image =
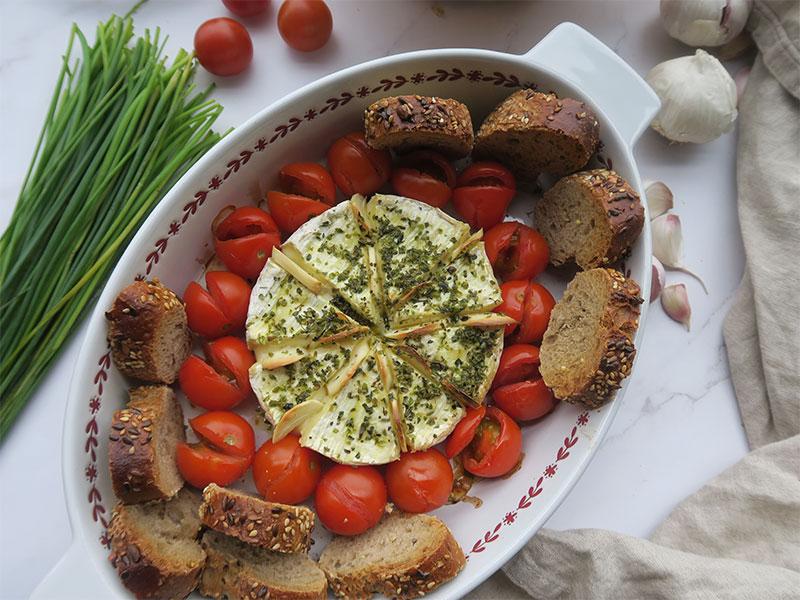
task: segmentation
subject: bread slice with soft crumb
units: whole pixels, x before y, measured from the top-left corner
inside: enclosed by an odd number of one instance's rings
[[[384,516],[375,527],[355,536],[336,536],[321,554],[319,565],[325,573],[335,595],[350,599],[367,599],[377,592],[389,598],[402,599],[414,598],[432,591],[455,576],[465,566],[465,558],[461,548],[446,525],[438,518],[425,514],[406,514],[396,510]]]

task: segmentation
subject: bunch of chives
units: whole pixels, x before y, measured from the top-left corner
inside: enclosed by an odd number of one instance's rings
[[[95,43],[91,46],[77,26],[73,26],[63,65],[37,146],[9,225],[0,239],[0,388],[0,441],[98,296],[107,276],[139,226],[175,181],[222,137],[210,129],[223,108],[208,97],[211,89],[198,93],[191,82],[195,69],[194,56],[181,50],[169,66],[157,31],[134,39],[132,19],[114,16],[107,22],[98,25]],[[77,43],[81,56],[71,64],[73,47]]]

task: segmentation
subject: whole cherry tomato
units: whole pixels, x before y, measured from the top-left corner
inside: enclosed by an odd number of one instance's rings
[[[265,12],[270,3],[270,0],[221,0],[227,9],[238,16],[243,17],[251,17]]]
[[[505,347],[501,356],[498,370],[492,384],[492,396],[495,403],[505,412],[516,420],[530,420],[539,418],[549,413],[554,408],[555,398],[545,384],[539,372],[540,359],[538,347],[526,344],[517,344]]]
[[[336,189],[333,178],[328,170],[320,164],[311,162],[296,162],[283,167],[279,173],[279,183],[282,191],[288,194],[300,196],[320,201],[330,206],[335,205]]]
[[[287,235],[291,234],[310,219],[326,211],[330,206],[322,202],[301,196],[274,191],[267,191],[267,203],[269,211],[283,233]]]
[[[464,468],[471,473],[483,477],[495,477],[503,475],[510,471],[517,463],[521,454],[522,442],[522,436],[519,426],[505,412],[493,406],[486,408],[486,415],[480,422],[475,430],[473,438],[462,452]]]
[[[276,443],[269,440],[262,445],[256,453],[253,465],[253,476],[256,487],[263,498],[269,501],[290,504],[296,504],[303,501],[313,493],[322,475],[322,467],[320,457],[316,452],[299,444],[299,437],[295,435],[288,435]]]
[[[214,75],[223,76],[230,76],[240,74],[250,63],[253,56],[253,48],[250,36],[246,28],[233,19],[221,17],[205,21],[197,30],[194,37],[194,49],[198,60],[203,67]]]
[[[473,439],[475,431],[479,424],[484,418],[486,411],[486,405],[482,404],[476,408],[468,407],[466,410],[466,415],[461,419],[448,439],[445,448],[445,453],[447,458],[452,458],[461,452],[469,443]]]
[[[229,270],[247,279],[256,279],[270,255],[274,247],[280,247],[280,234],[274,220],[267,212],[252,206],[238,207],[226,215],[227,209],[221,211],[212,227],[216,251],[220,259]]]
[[[325,473],[316,488],[314,501],[317,514],[324,526],[333,532],[342,535],[357,535],[376,525],[384,513],[387,497],[387,491],[385,483],[377,469],[369,466],[357,467],[337,464]]]
[[[195,355],[190,356],[179,369],[179,385],[189,401],[206,410],[227,410],[237,405],[251,393],[249,378],[249,368],[256,360],[245,342],[238,338],[228,336],[207,342],[203,346],[208,362]]]
[[[465,169],[458,178],[453,194],[453,203],[456,210],[463,220],[468,223],[473,230],[482,229],[486,230],[502,222],[508,206],[516,191],[515,179],[509,170],[497,163],[486,161],[474,163]]]
[[[533,279],[539,276],[545,269],[549,260],[549,247],[544,237],[531,227],[515,222],[503,222],[493,227],[485,234],[483,239],[487,255],[496,275],[505,280]]]
[[[428,150],[421,150],[410,154],[403,158],[399,166],[392,171],[391,184],[396,194],[402,196],[418,200],[439,208],[445,205],[450,199],[456,183],[456,173],[449,160],[441,153]]]
[[[555,305],[555,300],[548,290],[543,286],[535,282],[527,281],[508,281],[501,285],[501,291],[503,302],[493,310],[508,315],[519,323],[507,325],[504,333],[512,344],[528,344],[540,342],[547,328],[551,311]]]
[[[202,337],[213,339],[232,333],[243,328],[246,320],[251,289],[248,283],[242,277],[227,271],[208,271],[205,276],[208,292],[195,282],[190,283],[183,295],[188,325],[193,332]]]
[[[330,10],[323,0],[285,0],[279,9],[278,18],[278,30],[283,40],[293,49],[305,52],[315,51],[326,44],[332,34],[332,16]]]
[[[425,451],[401,454],[400,459],[389,464],[385,474],[389,497],[401,510],[411,513],[418,513],[432,511],[444,505],[447,501],[453,486],[453,473],[451,465],[445,456],[433,447]]]
[[[387,150],[374,149],[368,146],[363,132],[354,132],[339,138],[330,148],[327,155],[328,163],[334,180],[339,189],[349,197],[356,193],[366,195],[374,193],[389,180],[392,169],[391,153]]]

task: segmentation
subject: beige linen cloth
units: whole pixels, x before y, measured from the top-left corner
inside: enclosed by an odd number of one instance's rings
[[[600,530],[540,531],[510,562],[467,597],[471,600],[495,598],[512,599],[612,598],[617,599],[800,598],[800,270],[800,2],[756,0],[748,25],[759,51],[740,104],[737,162],[738,210],[746,254],[745,273],[734,303],[724,322],[724,335],[736,393],[752,453],[678,505],[648,540]]]

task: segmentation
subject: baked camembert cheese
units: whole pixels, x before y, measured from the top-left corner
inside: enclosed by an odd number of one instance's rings
[[[465,406],[478,405],[486,394],[497,369],[508,317],[491,311],[503,301],[478,232],[471,236],[467,225],[422,202],[396,196],[375,195],[368,201],[357,195],[305,223],[269,259],[252,291],[247,324],[247,340],[257,360],[250,370],[250,382],[268,421],[272,423],[274,441],[290,433],[299,434],[301,444],[344,464],[383,464],[397,459],[401,452],[427,449],[445,439],[465,413]]]

